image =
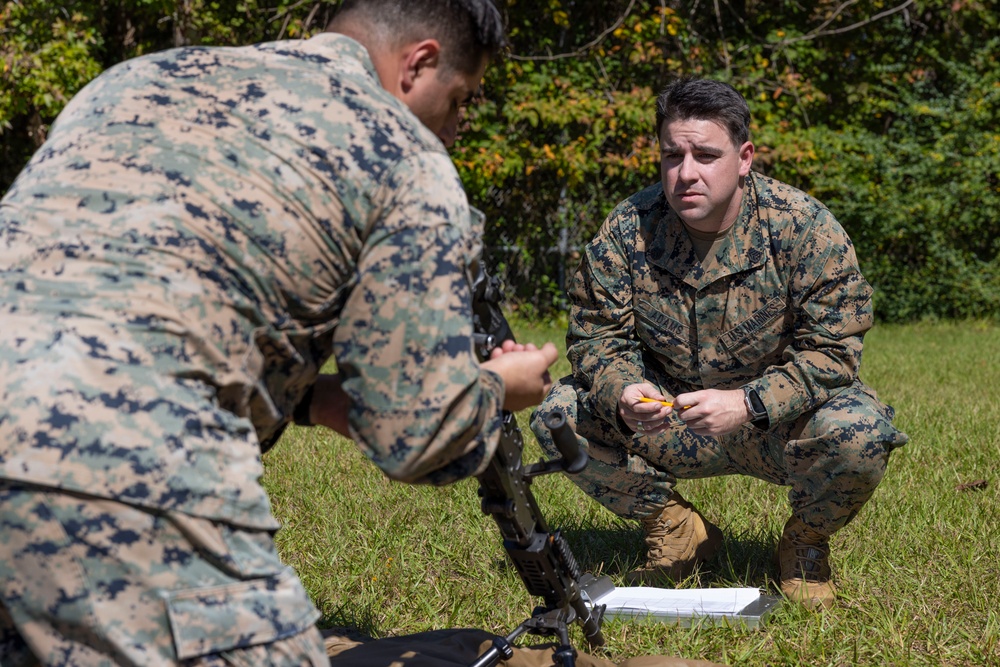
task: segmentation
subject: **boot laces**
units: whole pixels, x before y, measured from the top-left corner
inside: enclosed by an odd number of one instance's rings
[[[823,573],[829,553],[828,548],[823,547],[816,545],[798,545],[794,547],[796,559],[796,573],[801,575],[803,579],[811,581],[819,581],[823,579]]]
[[[690,544],[693,534],[686,522],[680,524],[672,518],[660,520],[658,516],[656,521],[647,526],[645,542],[647,546],[649,561],[657,561],[662,559],[674,560],[685,557],[690,548]]]

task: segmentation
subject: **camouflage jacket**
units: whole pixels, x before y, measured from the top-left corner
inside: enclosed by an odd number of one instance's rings
[[[575,377],[587,388],[593,409],[610,423],[617,423],[617,402],[625,386],[649,380],[668,396],[705,388],[732,389],[747,385],[759,391],[772,424],[796,418],[854,382],[860,366],[863,334],[872,326],[871,288],[860,273],[852,243],[832,214],[820,202],[785,184],[751,172],[737,222],[716,254],[717,264],[706,272],[696,257],[691,240],[657,184],[642,191],[616,206],[586,250],[570,290],[572,309],[566,347]]]
[[[498,375],[480,370],[471,345],[470,279],[480,247],[482,221],[473,219],[457,174],[442,144],[405,106],[381,87],[369,55],[359,43],[341,35],[323,34],[309,40],[278,42],[239,48],[184,48],[132,59],[102,74],[71,101],[0,207],[0,476],[253,526],[275,527],[260,478],[260,444],[278,433],[332,353],[353,402],[349,417],[352,434],[363,451],[392,478],[441,484],[474,474],[485,466],[498,441],[503,388]]]

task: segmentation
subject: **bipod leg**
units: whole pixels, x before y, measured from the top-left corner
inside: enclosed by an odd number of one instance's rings
[[[557,667],[575,667],[576,650],[570,644],[566,624],[560,623],[556,630],[559,636],[560,644],[553,654],[553,664]]]
[[[490,648],[482,654],[470,667],[494,667],[501,661],[510,659],[513,655],[513,649],[511,645],[514,640],[526,631],[526,627],[523,623],[506,637],[495,637]]]
[[[553,655],[553,664],[557,667],[575,667],[575,662],[576,652],[571,645],[562,645],[557,648]]]

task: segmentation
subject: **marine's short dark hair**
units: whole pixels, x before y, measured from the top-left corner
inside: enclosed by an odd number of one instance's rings
[[[475,72],[484,57],[494,58],[506,45],[506,36],[502,17],[492,0],[344,0],[337,16],[352,16],[372,25],[376,25],[402,40],[418,40],[431,37],[441,42],[443,63],[447,68],[466,73]]]
[[[733,144],[738,148],[748,141],[750,136],[750,110],[745,98],[729,84],[709,79],[683,78],[671,82],[656,99],[656,136],[660,136],[663,124],[679,120],[708,120],[720,123],[726,129]]]

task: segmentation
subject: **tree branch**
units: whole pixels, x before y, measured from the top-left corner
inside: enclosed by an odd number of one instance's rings
[[[821,32],[823,30],[839,16],[841,12],[850,6],[856,4],[860,0],[849,0],[842,4],[834,11],[830,17],[819,26],[813,30],[810,34]]]
[[[894,8],[879,13],[864,20],[845,27],[824,31],[823,28],[828,25],[846,7],[858,1],[856,0],[850,0],[838,8],[835,12],[833,16],[813,31],[801,36],[784,40],[774,46],[781,47],[792,43],[814,39],[826,36],[848,32],[872,23],[886,17],[904,10],[915,2],[912,0],[907,0],[902,4]]]
[[[726,37],[720,8],[718,0],[714,0],[714,6],[720,37],[724,62],[727,74],[731,72],[731,62],[726,41]]]
[[[522,56],[509,53],[507,57],[513,60],[530,61],[551,61],[561,59],[577,57],[585,55],[588,51],[596,46],[615,30],[623,24],[625,20],[631,12],[636,0],[630,0],[630,1],[623,14],[617,19],[613,25],[603,32],[596,38],[582,47],[573,52],[563,53],[546,56]]]

